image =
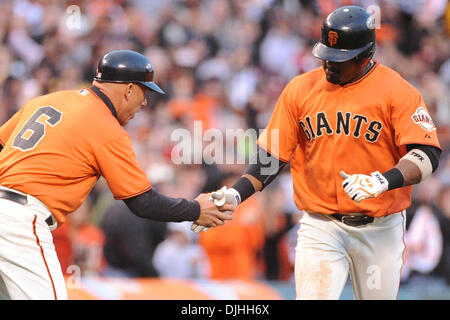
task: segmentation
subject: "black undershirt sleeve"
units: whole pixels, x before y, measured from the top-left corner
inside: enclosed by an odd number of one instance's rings
[[[168,197],[152,189],[144,193],[134,197],[126,199],[124,201],[130,210],[139,217],[156,221],[171,222],[196,221],[200,215],[200,206],[198,202],[194,200],[190,201],[182,198],[174,198]]]
[[[261,191],[277,177],[282,170],[288,163],[281,161],[273,156],[262,148],[258,148],[258,150],[254,157],[251,160],[249,165],[246,169],[244,173],[252,176],[258,180],[262,183],[262,187]],[[245,177],[240,177],[232,187],[238,192],[241,198],[241,202],[244,201],[255,193],[255,190],[250,180]]]
[[[258,150],[254,156],[251,160],[251,164],[246,168],[245,174],[250,174],[261,182],[263,186],[261,191],[274,180],[288,163],[280,160],[273,156],[268,152],[262,148],[258,148]]]

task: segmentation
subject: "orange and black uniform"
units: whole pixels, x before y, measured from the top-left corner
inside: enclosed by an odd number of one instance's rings
[[[115,115],[115,110],[110,100],[95,87],[89,89],[62,91],[38,97],[29,101],[8,121],[0,129],[0,139],[3,149],[0,153],[0,185],[34,196],[46,205],[60,225],[64,223],[66,215],[76,210],[85,200],[101,175],[105,178],[115,199],[138,199],[140,195],[157,193],[149,191],[153,186],[138,164],[129,135],[119,123]],[[165,216],[151,216],[152,209],[146,205],[151,202],[149,197],[132,206],[132,211],[141,216],[169,221],[196,220],[200,211],[198,202],[168,198],[157,198],[158,205],[173,205],[177,207],[183,207],[178,216],[171,216],[169,211]]]
[[[293,181],[295,202],[299,209],[327,214],[360,212],[371,216],[378,217],[402,211],[411,205],[411,186],[392,190],[378,197],[357,203],[348,197],[342,187],[342,179],[338,172],[370,174],[375,168],[381,172],[391,170],[407,152],[407,146],[412,144],[432,146],[440,148],[435,128],[420,93],[397,73],[388,67],[376,63],[369,72],[357,81],[342,86],[328,82],[321,67],[294,78],[283,90],[267,127],[258,139],[259,146],[284,163],[290,161]]]

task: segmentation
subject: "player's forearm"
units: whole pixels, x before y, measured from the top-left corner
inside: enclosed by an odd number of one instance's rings
[[[394,167],[397,169],[401,172],[403,179],[403,185],[401,186],[407,186],[416,184],[420,182],[421,180],[421,172],[419,168],[413,163],[407,160],[402,160]]]
[[[251,161],[251,163],[247,168],[242,176],[230,187],[236,191],[240,200],[239,203],[244,201],[256,192],[262,190],[276,178],[287,164],[274,157],[263,149],[259,148],[257,152]]]
[[[389,190],[397,188],[416,184],[427,178],[430,174],[436,170],[439,164],[440,149],[432,146],[416,145],[408,145],[408,154],[399,161],[395,167],[387,172],[383,173],[383,175],[389,182]]]
[[[275,179],[279,175],[282,170],[288,163],[280,160],[262,148],[258,148],[258,149],[254,156],[251,160],[251,164],[246,169],[243,176],[248,176],[250,180],[254,186],[256,191],[261,191]]]
[[[433,173],[438,168],[440,153],[440,149],[436,147],[427,145],[407,145],[408,153],[399,160],[395,167],[383,173],[376,171],[371,173],[370,176],[363,174],[357,174],[349,175],[343,171],[339,173],[344,180],[342,183],[344,190],[350,198],[358,203],[363,200],[376,197],[387,191],[419,183]]]
[[[133,213],[140,217],[157,221],[171,222],[194,221],[200,217],[200,205],[196,200],[191,201],[181,198],[172,198],[163,195],[154,190],[150,190],[135,197],[123,200]]]
[[[262,182],[258,180],[258,179],[253,176],[249,174],[245,174],[241,176],[244,178],[247,178],[250,182],[252,185],[255,192],[262,190],[263,186]]]

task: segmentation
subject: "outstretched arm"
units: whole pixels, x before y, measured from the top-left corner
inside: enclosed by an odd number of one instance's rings
[[[288,163],[280,160],[276,158],[262,148],[258,148],[257,152],[251,160],[249,165],[242,176],[236,181],[230,189],[234,189],[239,197],[239,202],[238,204],[244,201],[256,192],[261,191],[274,180]]]
[[[231,216],[218,210],[216,206],[209,200],[210,194],[201,194],[196,199],[191,201],[181,198],[174,198],[168,197],[152,189],[142,194],[131,198],[123,199],[126,204],[133,213],[140,217],[157,221],[175,222],[190,221],[194,221],[202,225],[213,227],[224,224],[224,220],[230,220]],[[220,210],[230,210],[231,206],[227,205]]]
[[[223,204],[232,206],[232,210],[226,209],[227,212],[232,213],[237,206],[258,191],[261,191],[277,177],[282,170],[288,163],[279,160],[260,147],[257,152],[250,162],[251,163],[247,168],[242,176],[235,182],[231,188],[224,187],[217,191],[212,193],[212,199],[216,205],[224,212]],[[205,231],[209,229],[195,223],[190,228],[195,232]]]

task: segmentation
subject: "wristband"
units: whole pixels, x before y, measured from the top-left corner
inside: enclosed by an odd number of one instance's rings
[[[403,187],[404,183],[404,178],[400,170],[396,168],[394,168],[382,174],[384,177],[388,182],[388,190],[390,190],[398,188]]]
[[[244,177],[240,177],[234,184],[231,188],[236,190],[238,194],[240,199],[240,203],[244,201],[255,193],[255,190],[252,183],[251,184],[250,180]]]

